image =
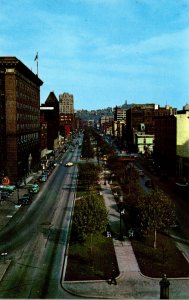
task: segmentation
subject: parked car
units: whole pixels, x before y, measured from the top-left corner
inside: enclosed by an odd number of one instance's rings
[[[153,188],[154,186],[153,181],[151,179],[147,179],[149,180],[146,180],[145,185],[146,187]]]
[[[46,182],[48,177],[47,174],[43,174],[39,177],[39,181],[42,182]]]
[[[28,205],[32,202],[31,201],[32,198],[30,194],[24,194],[19,200],[19,204],[24,205]]]
[[[39,185],[36,183],[32,184],[30,187],[29,185],[28,191],[29,189],[29,193],[38,193],[39,191]]]
[[[4,190],[0,190],[0,199],[2,200],[6,200],[6,198],[10,197],[10,192]]]

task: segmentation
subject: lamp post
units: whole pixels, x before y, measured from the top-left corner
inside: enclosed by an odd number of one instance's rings
[[[18,181],[16,184],[17,194],[17,203],[19,204],[20,201],[19,196],[19,189],[20,185]]]
[[[28,159],[28,168],[30,174],[31,168],[32,156],[30,152]]]
[[[119,238],[122,242],[123,239],[122,226],[122,216],[125,212],[125,209],[123,207],[123,196],[121,195],[119,199],[119,205],[120,219],[120,231]]]
[[[5,258],[7,255],[7,253],[5,252],[0,254],[2,255],[0,256],[3,256],[4,260],[4,265],[5,263]]]
[[[24,167],[24,183],[26,186],[26,169]]]

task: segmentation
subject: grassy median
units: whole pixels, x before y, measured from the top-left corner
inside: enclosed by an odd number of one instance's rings
[[[84,243],[70,243],[68,255],[68,261],[65,278],[66,281],[89,280],[100,280],[104,279],[105,280],[109,279],[112,269],[112,262],[117,270],[117,275],[119,274],[113,243],[111,238],[108,238],[100,234],[96,234],[91,237],[89,235]]]

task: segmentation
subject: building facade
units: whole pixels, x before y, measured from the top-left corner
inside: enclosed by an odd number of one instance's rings
[[[3,168],[1,171],[4,175],[9,176],[12,182],[16,182],[22,178],[33,168],[38,164],[40,156],[40,87],[43,83],[39,78],[18,59],[15,57],[0,57],[0,104],[4,117],[1,122],[2,137],[0,146],[2,147],[3,155],[0,156],[4,158]]]
[[[67,137],[68,137],[74,128],[74,98],[72,94],[66,93],[64,93],[59,95],[59,118],[60,134],[66,138]]]
[[[124,133],[126,124],[126,111],[128,111],[124,108],[116,106],[113,110],[114,117],[113,128],[113,133],[114,137],[118,139],[118,140],[123,142],[124,137]]]
[[[169,106],[161,107],[159,105],[155,104],[134,104],[131,108],[127,110],[127,114],[126,135],[126,140],[128,145],[132,150],[136,151],[136,146],[134,143],[134,138],[135,134],[139,131],[139,132],[143,131],[147,134],[155,135],[155,118],[159,116],[166,116],[173,115],[176,113],[176,109],[173,108]],[[142,130],[142,127],[144,127],[144,130]]]
[[[189,110],[184,110],[176,112],[177,114],[170,116],[160,116],[156,118],[155,145],[154,150],[154,154],[156,159],[161,167],[162,171],[166,172],[168,175],[172,175],[178,178],[182,178],[189,181]]]
[[[41,114],[42,117],[43,115],[43,119],[47,122],[47,148],[53,150],[54,148],[54,144],[56,139],[58,139],[59,133],[59,102],[57,98],[54,93],[55,92],[50,92],[44,104],[42,104],[40,108]]]
[[[179,112],[175,115],[176,119],[177,126],[176,133],[176,154],[177,158],[176,171],[177,177],[181,177],[185,179],[188,183],[189,181],[189,110],[184,110],[180,111],[177,111]]]

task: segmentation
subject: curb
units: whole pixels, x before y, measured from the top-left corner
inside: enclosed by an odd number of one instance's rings
[[[11,263],[11,260],[6,260],[6,262],[5,263],[1,263],[0,266],[0,271],[1,269],[0,274],[0,282],[2,280],[5,274]]]

